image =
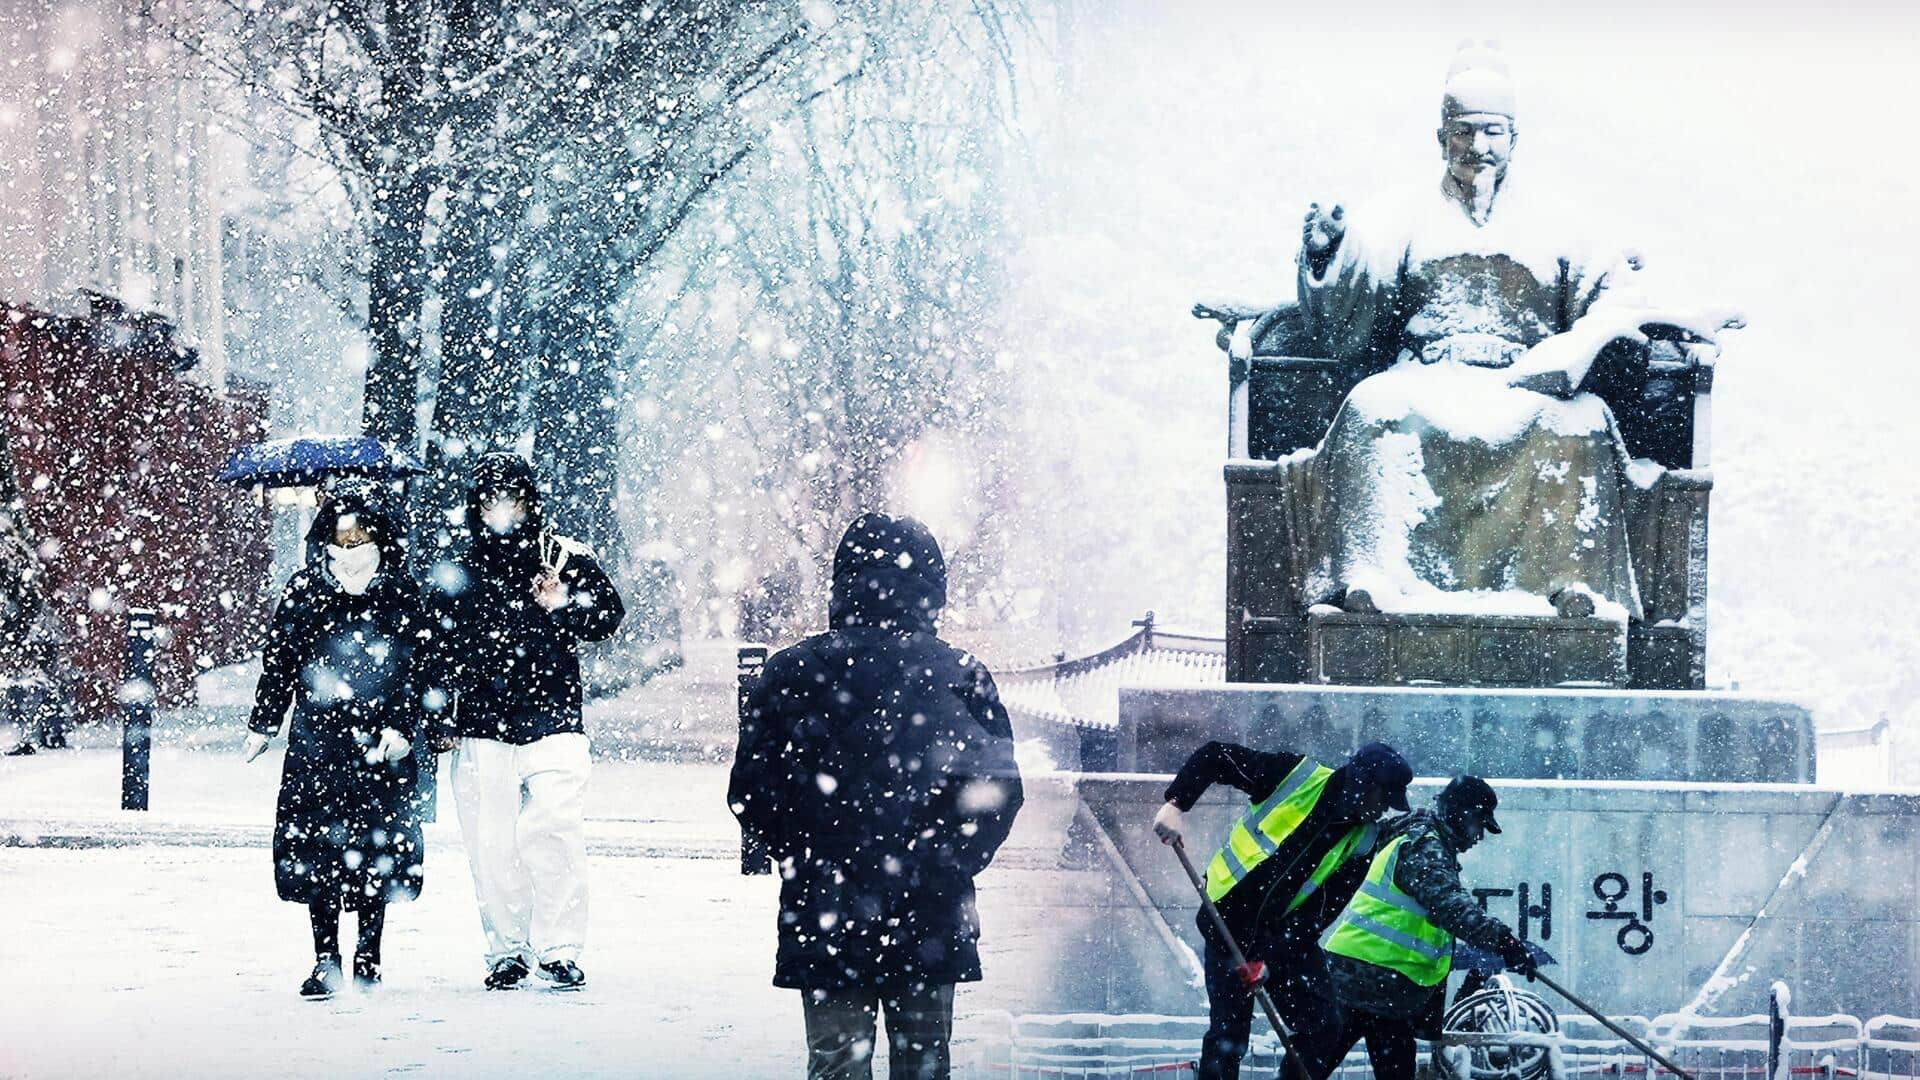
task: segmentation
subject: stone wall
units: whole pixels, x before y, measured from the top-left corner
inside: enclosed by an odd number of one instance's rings
[[[1920,822],[1920,794],[1849,794],[1801,785],[1494,781],[1503,831],[1464,857],[1465,881],[1493,913],[1560,958],[1559,981],[1611,1014],[1651,1016],[1681,1009],[1697,998],[1708,1016],[1763,1012],[1768,981],[1781,978],[1794,987],[1796,1013],[1920,1014]],[[1160,938],[1162,925],[1196,948],[1195,897],[1169,850],[1149,830],[1167,778],[1089,778],[1081,780],[1080,793],[1118,856],[1106,917],[1092,921],[1106,937],[1087,946],[1112,964],[1142,965],[1138,979],[1112,980],[1108,1012],[1177,1010],[1205,1000],[1189,985],[1189,962]],[[1192,854],[1205,860],[1247,803],[1236,791],[1215,788],[1190,816]],[[1442,781],[1419,780],[1410,794],[1415,806],[1428,804]]]

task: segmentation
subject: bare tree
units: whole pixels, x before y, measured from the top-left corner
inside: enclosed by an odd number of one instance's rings
[[[704,332],[652,342],[637,397],[678,420],[658,426],[683,440],[658,452],[702,454],[704,433],[718,425],[736,434],[749,453],[717,467],[744,472],[772,529],[760,535],[750,592],[787,597],[811,611],[839,528],[857,512],[898,502],[900,480],[923,457],[928,437],[948,433],[963,447],[971,483],[955,495],[985,515],[1001,495],[1004,378],[995,363],[1005,258],[1018,236],[998,179],[1017,143],[1013,122],[1015,38],[1032,36],[1018,6],[869,4],[872,29],[844,54],[844,69],[820,74],[829,87],[783,117],[732,189],[706,206],[694,231],[720,251],[675,253],[693,270],[637,304],[638,323],[700,325]],[[994,530],[968,532],[951,556],[992,566]],[[695,274],[704,277],[698,290],[684,287]]]

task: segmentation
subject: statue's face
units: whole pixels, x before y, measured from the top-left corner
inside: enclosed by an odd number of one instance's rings
[[[1510,119],[1496,115],[1478,114],[1449,118],[1437,133],[1446,158],[1448,171],[1456,181],[1471,191],[1478,176],[1489,172],[1497,179],[1503,176],[1517,136]]]

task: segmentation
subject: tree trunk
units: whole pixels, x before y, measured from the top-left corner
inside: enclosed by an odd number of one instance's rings
[[[620,274],[617,267],[596,259],[585,264],[549,315],[536,364],[533,415],[535,427],[535,462],[550,485],[555,520],[572,535],[594,547],[609,568],[626,563],[624,539],[615,505],[618,453],[620,325],[617,310]]]
[[[442,512],[464,503],[465,475],[473,458],[486,452],[513,448],[523,427],[518,412],[525,372],[521,355],[498,330],[503,262],[495,253],[507,241],[518,201],[498,191],[492,172],[480,172],[449,199],[446,224],[440,236],[440,372],[427,451],[428,475],[415,491],[422,524],[433,530],[422,538],[433,547],[446,547],[455,541]]]
[[[427,171],[398,165],[377,174],[373,182],[368,304],[368,315],[372,352],[366,374],[362,432],[399,449],[416,449],[422,315],[425,299],[426,262],[422,239],[432,184]]]

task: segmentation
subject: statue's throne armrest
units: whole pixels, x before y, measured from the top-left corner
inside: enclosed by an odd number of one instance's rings
[[[1194,316],[1218,321],[1222,326],[1215,340],[1229,357],[1228,416],[1230,459],[1274,460],[1320,443],[1347,393],[1359,380],[1381,367],[1370,358],[1340,359],[1328,358],[1307,331],[1297,304],[1284,304],[1263,308],[1232,304],[1203,302],[1194,306]]]
[[[1709,503],[1713,484],[1710,468],[1711,399],[1716,349],[1678,330],[1665,334],[1657,327],[1630,376],[1595,388],[1611,407],[1630,456],[1663,467],[1632,518],[1630,541],[1644,617],[1630,625],[1628,666],[1631,686],[1652,689],[1697,689],[1705,687]]]
[[[1337,359],[1317,354],[1296,307],[1287,305],[1259,310],[1202,305],[1195,313],[1223,323],[1217,341],[1229,356],[1228,419],[1230,460],[1227,465],[1229,560],[1227,587],[1229,678],[1239,681],[1296,682],[1306,677],[1306,583],[1315,568],[1307,564],[1323,503],[1308,457],[1326,434],[1351,388],[1380,367],[1370,359]]]

